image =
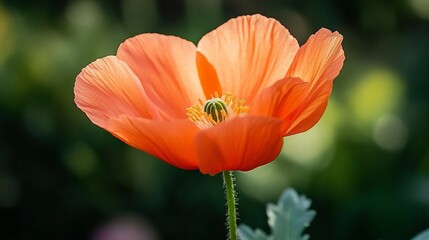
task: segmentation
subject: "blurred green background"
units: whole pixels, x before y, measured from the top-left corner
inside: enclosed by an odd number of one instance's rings
[[[257,12],[280,20],[302,44],[313,33],[323,26],[344,34],[345,66],[337,79],[327,112],[322,119],[311,131],[286,139],[284,150],[277,161],[247,173],[237,173],[240,220],[251,226],[268,230],[265,213],[265,203],[275,201],[284,188],[291,186],[312,199],[317,215],[308,231],[313,239],[408,239],[429,226],[429,0],[300,1],[222,0],[74,0],[57,0],[0,1],[0,239],[46,240],[51,239],[109,239],[109,233],[117,231],[133,232],[142,238],[122,238],[122,240],[149,239],[225,239],[225,208],[221,177],[201,175],[198,171],[184,171],[168,165],[126,145],[96,126],[74,105],[73,86],[75,77],[84,66],[96,59],[116,52],[118,45],[127,38],[143,32],[156,32],[175,35],[197,42],[205,34],[232,17]]]

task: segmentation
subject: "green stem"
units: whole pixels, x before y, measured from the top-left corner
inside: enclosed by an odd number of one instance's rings
[[[228,230],[229,231],[228,235],[230,240],[237,240],[238,238],[237,232],[236,209],[236,196],[234,188],[234,184],[233,173],[232,171],[224,171],[223,174],[224,186],[225,186],[227,202],[227,206],[228,210],[227,214]]]

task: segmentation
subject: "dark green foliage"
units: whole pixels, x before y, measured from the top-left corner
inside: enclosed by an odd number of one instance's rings
[[[176,35],[197,43],[203,35],[232,17],[256,12],[274,17],[284,24],[302,45],[318,28],[325,27],[344,34],[345,65],[334,84],[333,95],[318,131],[300,136],[319,136],[317,144],[312,144],[312,137],[293,147],[289,142],[285,146],[285,153],[302,147],[301,156],[312,154],[323,144],[328,145],[307,162],[281,155],[275,162],[261,168],[275,166],[273,171],[258,178],[258,186],[237,173],[240,221],[268,232],[264,208],[266,203],[274,200],[286,186],[292,186],[312,199],[312,207],[318,213],[307,232],[313,239],[350,240],[373,239],[406,240],[429,226],[429,123],[429,22],[423,0],[325,1],[255,1],[203,1],[197,0],[175,1],[158,0],[90,1],[41,0],[23,1],[7,0],[0,3],[0,226],[0,239],[41,240],[62,240],[91,239],[92,234],[109,222],[123,216],[135,216],[159,234],[159,239],[223,239],[226,234],[224,223],[225,206],[221,178],[202,175],[198,172],[177,169],[126,145],[95,125],[75,106],[73,93],[74,79],[83,67],[98,58],[116,53],[117,46],[127,38],[143,32],[155,32]],[[268,184],[262,182],[269,178],[275,181]],[[263,238],[263,231],[255,234]]]

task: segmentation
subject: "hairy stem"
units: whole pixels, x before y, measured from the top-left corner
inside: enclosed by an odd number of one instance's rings
[[[223,177],[225,189],[225,192],[227,200],[227,209],[228,207],[227,213],[228,235],[230,240],[236,240],[238,239],[237,230],[237,222],[236,217],[237,219],[236,204],[236,194],[234,188],[234,183],[233,172],[231,171],[224,171],[223,173]]]

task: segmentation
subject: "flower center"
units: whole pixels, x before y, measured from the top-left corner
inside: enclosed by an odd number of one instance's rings
[[[228,113],[226,108],[227,108],[225,103],[222,99],[218,98],[214,98],[210,99],[204,104],[203,109],[204,112],[211,116],[212,119],[216,122],[220,122],[224,120]]]
[[[248,112],[249,107],[245,105],[244,106],[245,100],[240,100],[236,98],[236,96],[231,93],[225,93],[221,98],[216,91],[212,96],[212,98],[203,103],[202,99],[198,99],[199,103],[187,108],[187,115],[190,120],[195,123],[198,127],[203,128],[208,128],[216,125],[231,118],[236,117],[242,116]]]

